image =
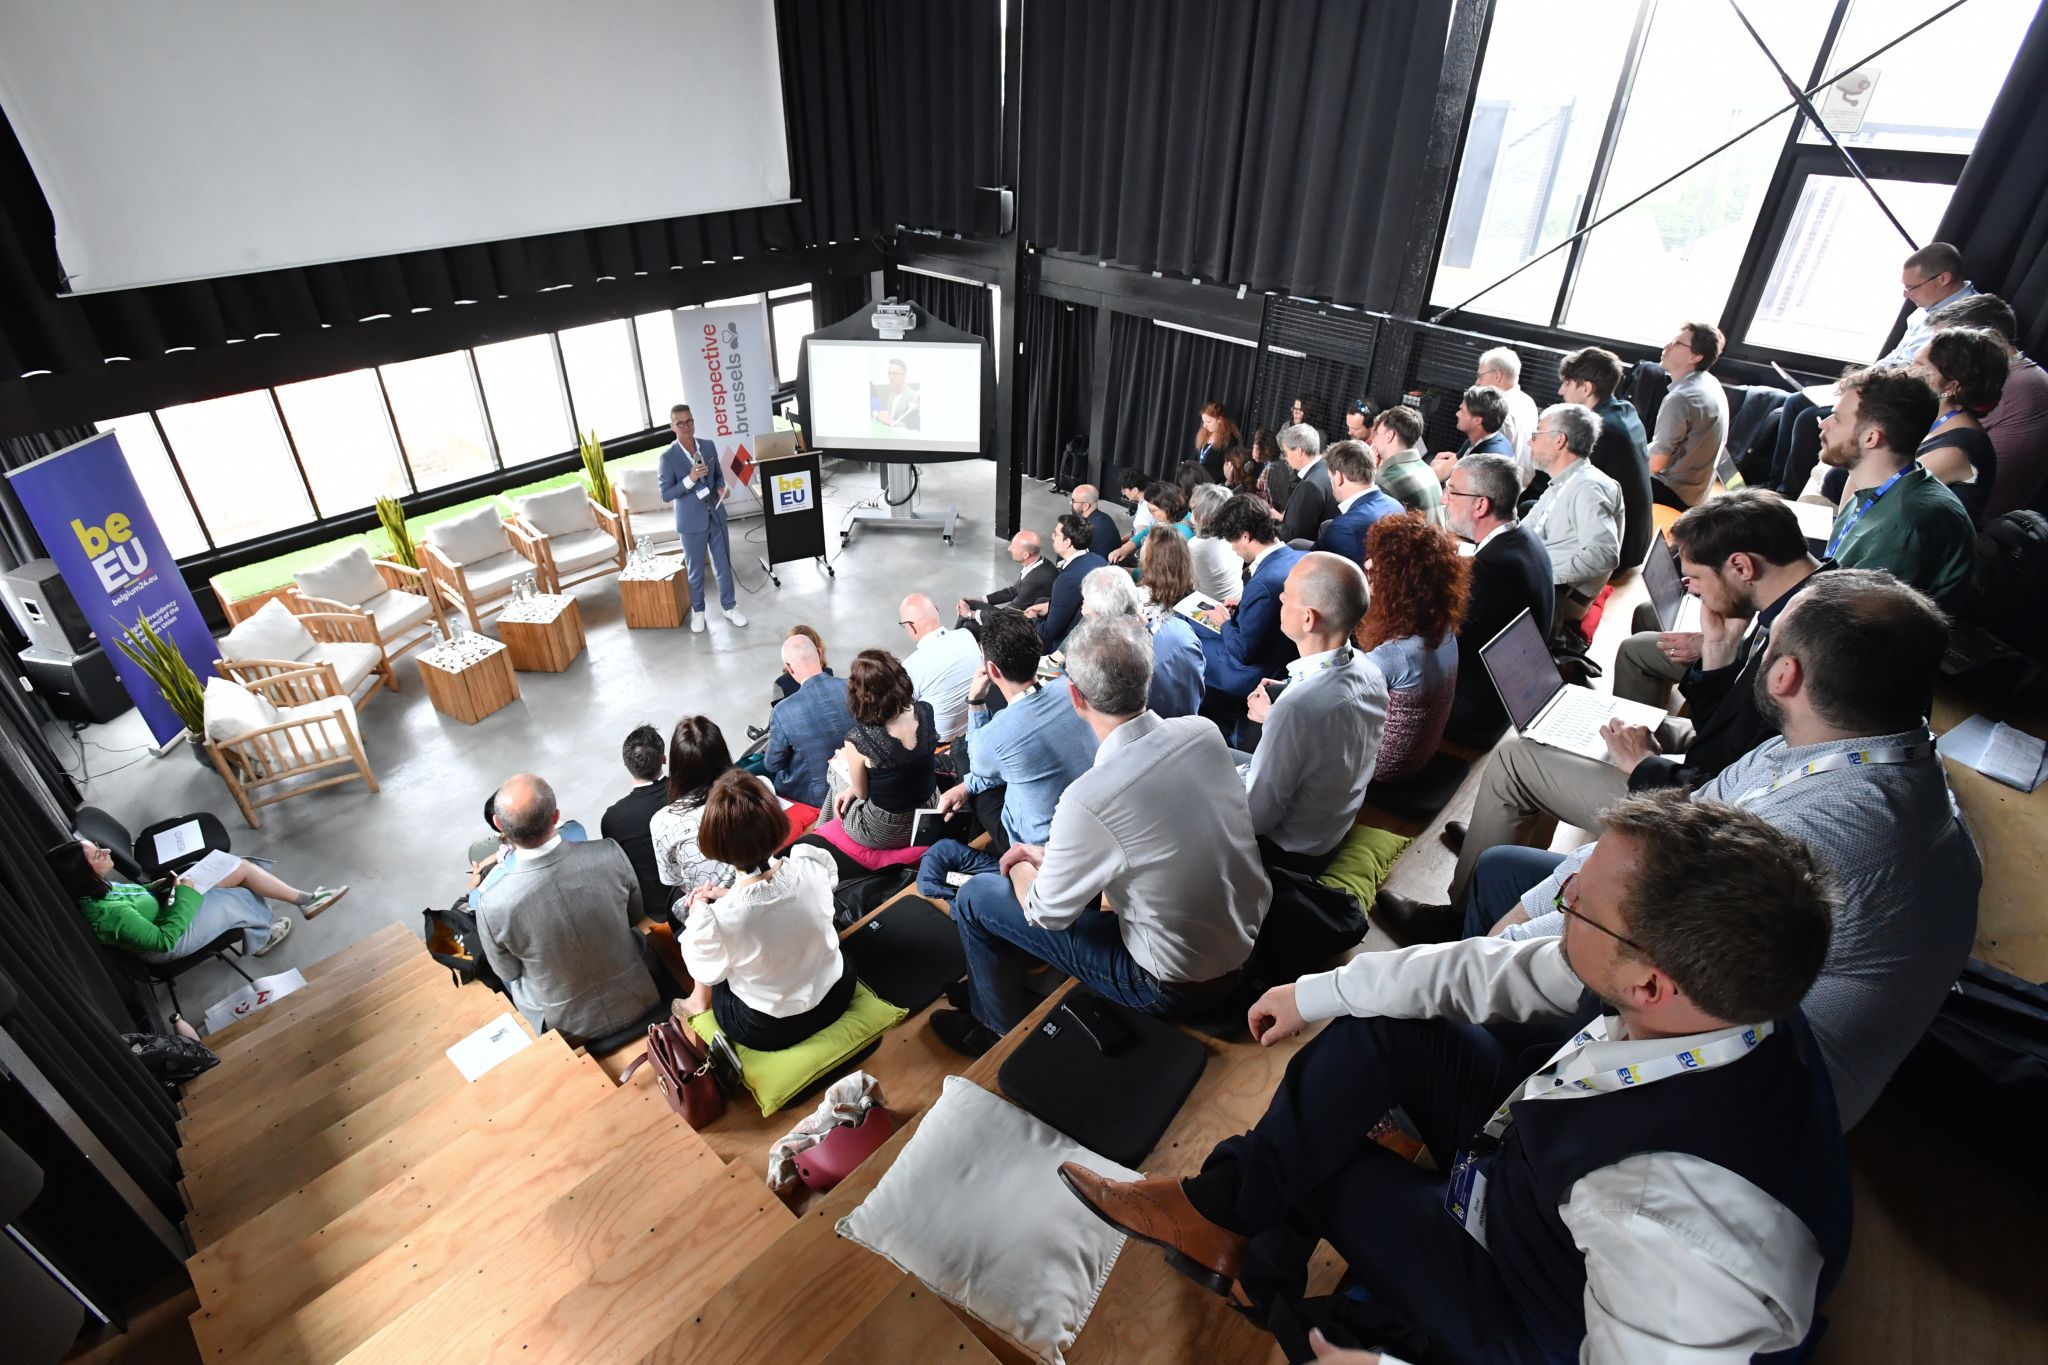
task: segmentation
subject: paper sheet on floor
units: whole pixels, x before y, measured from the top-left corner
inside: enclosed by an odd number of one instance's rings
[[[265,1007],[303,987],[307,983],[300,971],[295,968],[247,984],[208,1008],[203,1019],[206,1031],[210,1034]]]
[[[498,1064],[532,1044],[533,1038],[508,1011],[446,1050],[446,1055],[462,1073],[466,1081],[474,1082]]]

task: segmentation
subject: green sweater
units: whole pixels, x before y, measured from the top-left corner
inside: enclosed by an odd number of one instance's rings
[[[1866,509],[1834,549],[1833,561],[1838,567],[1882,569],[1929,594],[1939,604],[1950,607],[1968,584],[1974,560],[1975,530],[1959,499],[1924,467],[1915,464],[1880,498],[1873,500],[1874,489],[1862,489],[1835,519],[1838,537],[1857,506]]]
[[[79,905],[91,929],[100,942],[132,952],[168,952],[178,943],[201,907],[202,895],[187,885],[174,886],[169,904],[164,906],[148,887],[124,883],[111,885],[107,895],[99,898],[80,898]]]

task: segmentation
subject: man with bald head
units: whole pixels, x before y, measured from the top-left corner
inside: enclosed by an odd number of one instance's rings
[[[935,602],[926,594],[915,592],[901,601],[898,616],[899,625],[907,631],[915,647],[902,661],[913,683],[913,698],[930,704],[941,741],[957,740],[967,730],[968,692],[982,663],[979,642],[964,629],[943,627]]]
[[[1088,548],[1106,559],[1123,544],[1125,537],[1113,519],[1100,508],[1098,488],[1089,484],[1080,484],[1070,494],[1073,513],[1088,523],[1093,530],[1093,538]]]
[[[822,807],[827,797],[827,763],[855,725],[847,700],[846,682],[825,672],[816,646],[806,637],[794,633],[782,643],[782,662],[798,689],[773,708],[763,761],[765,774],[780,796],[814,807]]]
[[[495,796],[494,810],[500,829],[519,853],[476,910],[480,940],[486,958],[536,1032],[555,1028],[572,1046],[622,1030],[655,1008],[660,997],[632,926],[642,910],[638,880],[626,853],[613,841],[568,842],[561,837],[555,792],[543,778],[523,773],[506,781]]]
[[[1058,573],[1057,566],[1043,557],[1041,539],[1037,531],[1021,530],[1008,543],[1008,555],[1018,567],[1018,576],[1013,584],[993,590],[983,599],[962,598],[956,606],[956,625],[966,626],[989,607],[1010,606],[1021,611],[1049,600],[1053,583]]]
[[[1254,829],[1266,865],[1319,875],[1352,826],[1373,772],[1389,705],[1386,679],[1350,642],[1369,602],[1362,567],[1341,555],[1320,550],[1303,556],[1289,572],[1279,597],[1280,628],[1301,655],[1286,666],[1286,678],[1263,681],[1249,696],[1247,717],[1264,728],[1257,751],[1243,771]]]

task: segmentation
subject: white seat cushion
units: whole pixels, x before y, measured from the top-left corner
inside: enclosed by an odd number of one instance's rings
[[[299,761],[316,761],[354,757],[339,727],[344,726],[360,739],[356,711],[347,697],[333,697],[282,709],[281,718],[287,721],[318,721],[295,735]],[[285,751],[281,756],[289,761],[291,752]],[[338,717],[339,725],[332,719]]]
[[[308,596],[360,607],[386,591],[387,586],[364,547],[356,546],[321,565],[300,572],[294,576],[300,591]]]
[[[384,659],[383,650],[377,645],[352,642],[323,642],[316,644],[306,663],[330,663],[334,668],[343,695],[352,695],[357,688]]]
[[[517,513],[544,537],[553,538],[586,531],[596,526],[596,519],[583,485],[579,483],[567,487],[521,497],[516,500]]]
[[[502,518],[494,506],[485,506],[459,517],[425,528],[422,537],[452,562],[466,567],[512,551]]]
[[[611,470],[610,476],[614,489],[622,495],[626,508],[636,515],[662,512],[670,506],[660,496],[659,470],[650,466]]]
[[[652,549],[676,545],[680,539],[673,520],[666,517],[640,514],[635,515],[631,523],[631,541],[636,543],[644,537]]]
[[[516,551],[508,550],[501,554],[465,566],[465,577],[473,597],[480,602],[496,597],[508,591],[514,580],[534,571],[532,563]]]
[[[265,660],[294,661],[303,659],[316,643],[312,636],[280,599],[273,598],[220,640],[220,657],[229,660]]]
[[[225,742],[248,732],[278,722],[281,712],[266,697],[226,678],[215,676],[209,678],[204,691],[203,710],[206,739]]]
[[[594,529],[569,535],[551,538],[549,543],[557,571],[566,574],[578,571],[608,559],[617,562],[618,544],[608,530]]]
[[[426,620],[431,613],[431,603],[425,596],[399,590],[388,590],[359,605],[370,614],[383,639],[391,642],[404,632]]]

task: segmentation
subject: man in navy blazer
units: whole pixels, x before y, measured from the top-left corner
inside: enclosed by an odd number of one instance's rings
[[[1050,539],[1060,570],[1053,583],[1049,601],[1027,608],[1027,615],[1038,617],[1038,633],[1044,652],[1055,651],[1079,618],[1082,580],[1095,569],[1109,566],[1107,560],[1091,548],[1094,542],[1094,528],[1080,516],[1071,513],[1058,517]]]
[[[1338,515],[1338,501],[1334,494],[1319,434],[1313,426],[1294,424],[1281,429],[1276,438],[1286,463],[1297,476],[1281,519],[1278,539],[1284,543],[1299,540],[1314,540],[1323,524]]]
[[[677,404],[671,411],[671,425],[677,439],[659,458],[660,496],[672,503],[691,594],[690,630],[701,634],[705,628],[704,558],[708,549],[717,577],[721,609],[734,626],[746,626],[747,618],[737,609],[735,581],[731,568],[725,501],[729,493],[714,443],[696,436],[694,418],[688,404]]]
[[[1099,507],[1099,492],[1094,485],[1080,484],[1071,493],[1071,506],[1074,514],[1087,522],[1092,529],[1093,537],[1086,548],[1104,559],[1123,545],[1124,536],[1114,520]]]
[[[1510,457],[1480,453],[1459,459],[1443,494],[1452,532],[1478,546],[1471,560],[1470,595],[1458,636],[1459,662],[1452,711],[1445,733],[1457,743],[1480,748],[1491,746],[1505,730],[1509,717],[1478,652],[1526,607],[1548,640],[1555,608],[1550,559],[1542,541],[1516,519],[1516,499],[1520,490],[1520,470]]]
[[[1236,495],[1211,518],[1209,533],[1232,547],[1251,569],[1233,615],[1220,610],[1207,618],[1216,630],[1202,633],[1205,680],[1213,705],[1206,709],[1220,719],[1232,708],[1241,713],[1245,698],[1266,678],[1280,678],[1299,650],[1280,628],[1280,594],[1292,566],[1305,554],[1278,542],[1269,506],[1253,495]]]
[[[1376,460],[1364,443],[1344,439],[1331,446],[1325,455],[1332,491],[1337,500],[1338,514],[1324,526],[1313,547],[1318,551],[1336,553],[1363,567],[1366,556],[1365,542],[1372,526],[1385,516],[1404,514],[1407,508],[1375,485]]]

